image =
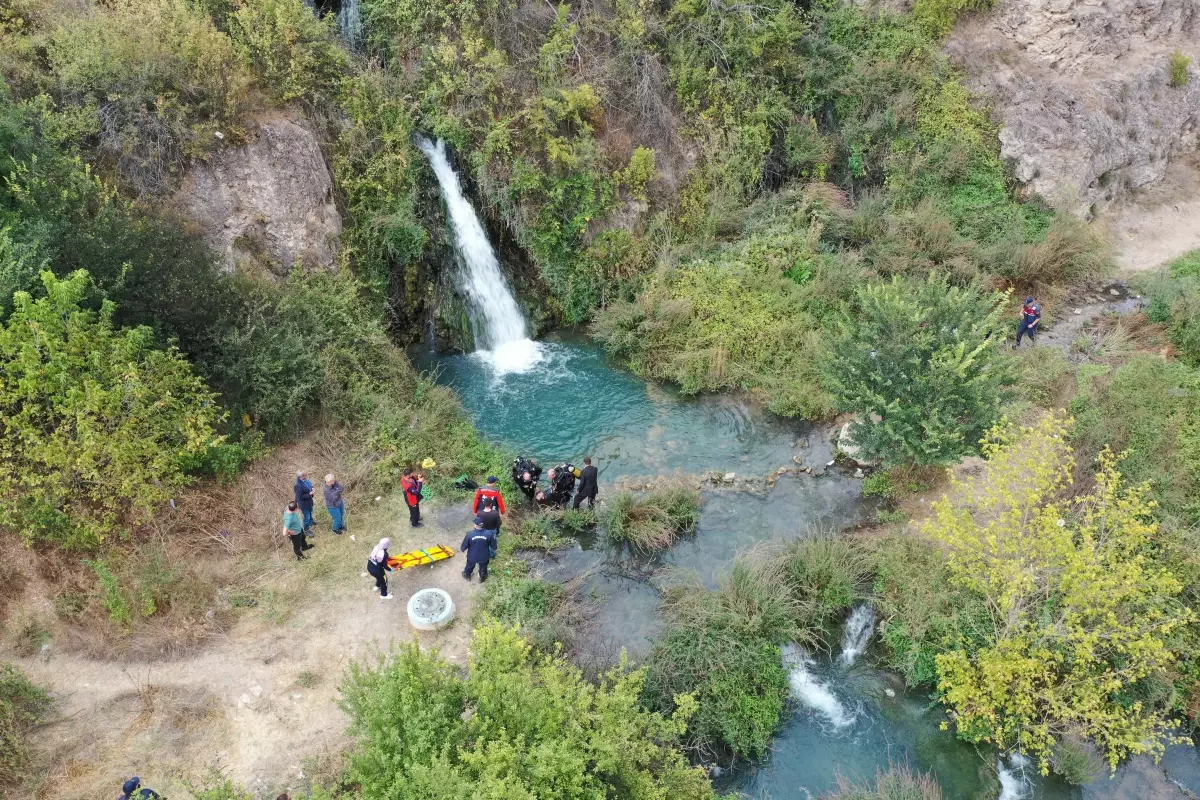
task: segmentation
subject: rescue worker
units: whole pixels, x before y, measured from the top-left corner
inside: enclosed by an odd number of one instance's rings
[[[552,505],[558,507],[564,507],[571,500],[571,496],[575,486],[576,477],[574,465],[568,464],[560,464],[549,471],[548,476],[550,485],[546,491],[539,491],[536,496],[537,502],[541,505]]]
[[[126,781],[122,787],[122,793],[117,800],[161,800],[161,796],[153,790],[148,788],[141,788],[140,778],[135,776]]]
[[[404,498],[409,510],[411,527],[417,527],[422,526],[420,508],[420,502],[423,496],[424,475],[420,474],[414,474],[414,470],[410,467],[405,469],[401,482]]]
[[[491,496],[482,498],[481,508],[478,515],[484,522],[484,530],[493,532],[498,537],[501,525],[501,515],[497,509],[493,498]]]
[[[537,485],[541,475],[541,468],[534,461],[523,456],[519,456],[513,463],[512,470],[512,481],[527,498],[531,505],[534,501],[537,490]]]
[[[1040,307],[1031,295],[1025,299],[1021,314],[1021,321],[1018,330],[1016,341],[1016,347],[1020,347],[1022,337],[1027,334],[1032,344],[1036,344],[1036,334],[1041,315]]]
[[[579,482],[572,506],[577,510],[580,506],[582,500],[587,500],[589,508],[593,508],[595,499],[598,492],[598,469],[593,465],[590,456],[583,459],[584,466],[580,473]]]
[[[315,524],[313,516],[314,504],[314,487],[312,482],[308,479],[305,471],[301,470],[296,473],[297,477],[294,487],[294,498],[303,517],[303,527],[306,534],[311,536],[311,530]]]
[[[302,560],[307,557],[303,553],[314,546],[308,542],[303,527],[302,519],[295,500],[288,503],[283,516],[283,533],[290,541],[297,560]]]
[[[390,539],[385,537],[380,540],[368,557],[367,566],[368,573],[376,580],[376,589],[380,594],[380,599],[387,600],[395,599],[389,592],[385,574],[394,570],[388,564]]]
[[[467,553],[467,564],[462,574],[465,580],[470,581],[476,565],[479,565],[480,583],[487,581],[488,565],[497,544],[494,532],[483,529],[484,522],[482,518],[477,516],[474,521],[474,529],[466,534],[461,546],[461,550]]]
[[[498,478],[490,475],[487,479],[487,485],[477,489],[472,507],[472,512],[478,514],[482,504],[482,500],[486,497],[492,498],[501,514],[506,513],[505,503],[502,495],[498,487]]]
[[[336,481],[334,474],[330,473],[325,476],[325,485],[323,489],[323,494],[327,509],[331,517],[332,523],[332,532],[337,535],[342,535],[345,529],[345,519],[344,494],[345,488],[340,482]]]

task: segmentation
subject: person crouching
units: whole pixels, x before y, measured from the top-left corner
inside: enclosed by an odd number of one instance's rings
[[[393,570],[388,565],[388,550],[390,546],[390,539],[385,537],[381,539],[374,549],[370,553],[367,563],[367,571],[376,580],[376,588],[380,594],[380,599],[390,600],[394,597],[389,592],[385,573]]]
[[[479,565],[480,583],[487,580],[489,563],[494,553],[496,545],[495,531],[484,530],[484,519],[477,516],[474,521],[474,529],[465,536],[460,549],[467,554],[467,564],[462,574],[465,579],[470,581],[476,565]]]

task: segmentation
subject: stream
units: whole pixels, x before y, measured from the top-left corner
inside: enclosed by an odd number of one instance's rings
[[[576,579],[598,606],[586,636],[603,657],[615,661],[622,647],[635,659],[645,654],[661,625],[658,607],[661,584],[684,577],[715,588],[735,554],[759,542],[845,529],[873,519],[875,505],[861,497],[861,481],[842,468],[829,466],[833,456],[830,429],[775,417],[736,395],[685,398],[669,388],[650,384],[611,364],[597,345],[576,332],[559,332],[532,342],[488,241],[446,158],[443,144],[421,141],[447,202],[459,257],[459,288],[470,308],[478,351],[455,355],[417,354],[417,364],[457,391],[479,430],[537,460],[544,468],[592,455],[600,472],[600,500],[622,486],[637,488],[651,479],[673,476],[692,481],[714,473],[720,478],[702,482],[702,512],[698,530],[665,553],[646,557],[609,544],[601,534],[583,537],[567,549],[528,558],[541,578],[563,582]],[[718,790],[753,798],[817,798],[837,787],[839,780],[864,781],[895,763],[934,773],[947,800],[1116,800],[1120,798],[1187,798],[1180,787],[1200,791],[1200,760],[1194,747],[1171,747],[1161,768],[1142,758],[1083,788],[1040,777],[1019,755],[1003,760],[940,729],[947,716],[925,693],[908,691],[899,676],[871,667],[870,648],[876,617],[870,605],[860,605],[849,615],[837,654],[810,654],[789,645],[782,648],[791,676],[793,710],[774,740],[772,752],[759,763],[737,765],[716,779]],[[433,512],[461,525],[463,509],[457,506]]]

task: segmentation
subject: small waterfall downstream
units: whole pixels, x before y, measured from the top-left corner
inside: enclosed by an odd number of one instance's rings
[[[998,800],[1026,800],[1030,795],[1028,791],[1029,783],[1025,773],[1030,764],[1030,760],[1020,753],[1014,753],[1008,758],[1009,764],[1005,764],[1003,759],[999,759],[997,776],[1001,785],[1001,790]]]
[[[363,30],[360,0],[343,0],[336,18],[338,29],[347,46],[352,50],[357,51],[362,43]]]
[[[785,666],[789,669],[791,689],[795,697],[805,705],[817,711],[836,727],[841,728],[849,725],[854,722],[856,715],[848,711],[826,683],[821,682],[808,669],[816,663],[795,645],[785,645],[782,649]]]
[[[444,143],[441,139],[435,143],[420,137],[416,143],[428,159],[442,191],[455,235],[455,245],[462,267],[459,276],[459,287],[465,297],[477,351],[488,351],[486,357],[497,374],[527,371],[540,360],[540,346],[528,337],[525,319],[500,268],[499,262],[480,221],[469,201],[464,195],[459,179],[447,157]]]
[[[844,666],[851,666],[867,647],[873,634],[876,620],[875,610],[870,603],[863,603],[855,607],[845,625],[842,641],[842,651],[839,657],[839,662]]]

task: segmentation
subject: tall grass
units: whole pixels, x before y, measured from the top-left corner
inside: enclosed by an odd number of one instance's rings
[[[30,759],[25,733],[45,715],[51,704],[49,696],[41,689],[30,682],[22,671],[10,664],[0,664],[0,796],[3,796],[3,788],[18,781],[25,775]]]
[[[935,779],[929,774],[916,773],[909,766],[892,766],[886,771],[878,772],[873,783],[852,783],[839,776],[837,790],[824,796],[823,800],[942,800],[943,795]]]
[[[678,537],[695,532],[700,515],[700,499],[698,490],[680,485],[672,485],[641,496],[626,491],[618,494],[604,506],[601,516],[604,527],[611,541],[625,543],[644,552],[665,550],[672,546]]]
[[[852,605],[869,589],[870,567],[862,551],[846,538],[825,532],[788,542],[780,555],[780,577],[790,593],[793,604],[792,612],[795,623],[804,630],[825,634],[832,630]]]

